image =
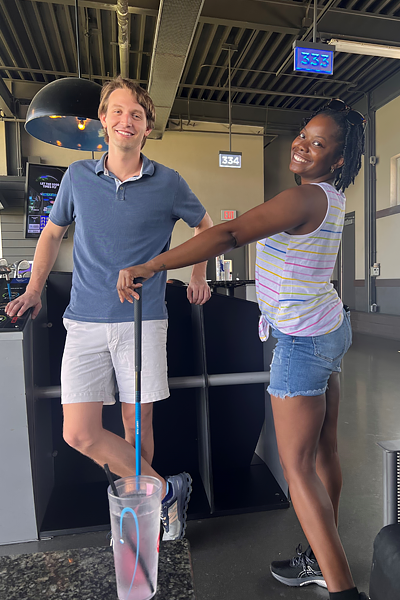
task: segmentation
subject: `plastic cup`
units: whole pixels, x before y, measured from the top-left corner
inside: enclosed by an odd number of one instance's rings
[[[110,485],[108,490],[114,558],[117,586],[118,600],[147,600],[153,597],[156,592],[157,582],[160,528],[161,493],[162,486],[160,481],[154,477],[141,475],[118,479],[115,483],[119,497],[114,495]]]

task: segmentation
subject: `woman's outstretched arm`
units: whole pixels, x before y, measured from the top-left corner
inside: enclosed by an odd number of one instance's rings
[[[120,271],[117,288],[121,303],[125,300],[132,302],[132,297],[137,297],[133,291],[142,284],[132,283],[135,278],[148,279],[158,272],[166,270],[171,270],[205,261],[233,249],[286,230],[290,230],[306,223],[311,219],[315,211],[316,203],[321,201],[321,190],[318,186],[306,185],[284,191],[267,202],[252,209],[236,219],[213,227],[171,250],[157,256],[143,265],[132,266]]]

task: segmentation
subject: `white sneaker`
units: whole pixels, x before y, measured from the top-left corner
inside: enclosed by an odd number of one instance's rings
[[[164,528],[163,541],[168,541],[182,539],[185,534],[187,515],[187,510],[192,489],[192,478],[188,473],[184,472],[175,476],[171,476],[166,478],[172,490],[172,497],[167,501],[162,501],[161,512],[161,519]]]

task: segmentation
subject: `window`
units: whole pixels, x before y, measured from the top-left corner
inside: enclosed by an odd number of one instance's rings
[[[390,207],[400,205],[400,154],[391,157],[390,170]]]

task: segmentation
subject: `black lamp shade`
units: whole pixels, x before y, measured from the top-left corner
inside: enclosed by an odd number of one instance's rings
[[[29,106],[26,118],[25,128],[28,133],[39,140],[64,148],[87,151],[105,151],[107,146],[104,140],[103,130],[97,114],[100,100],[101,86],[89,80],[80,78],[64,78],[52,82],[41,89],[35,96]]]

